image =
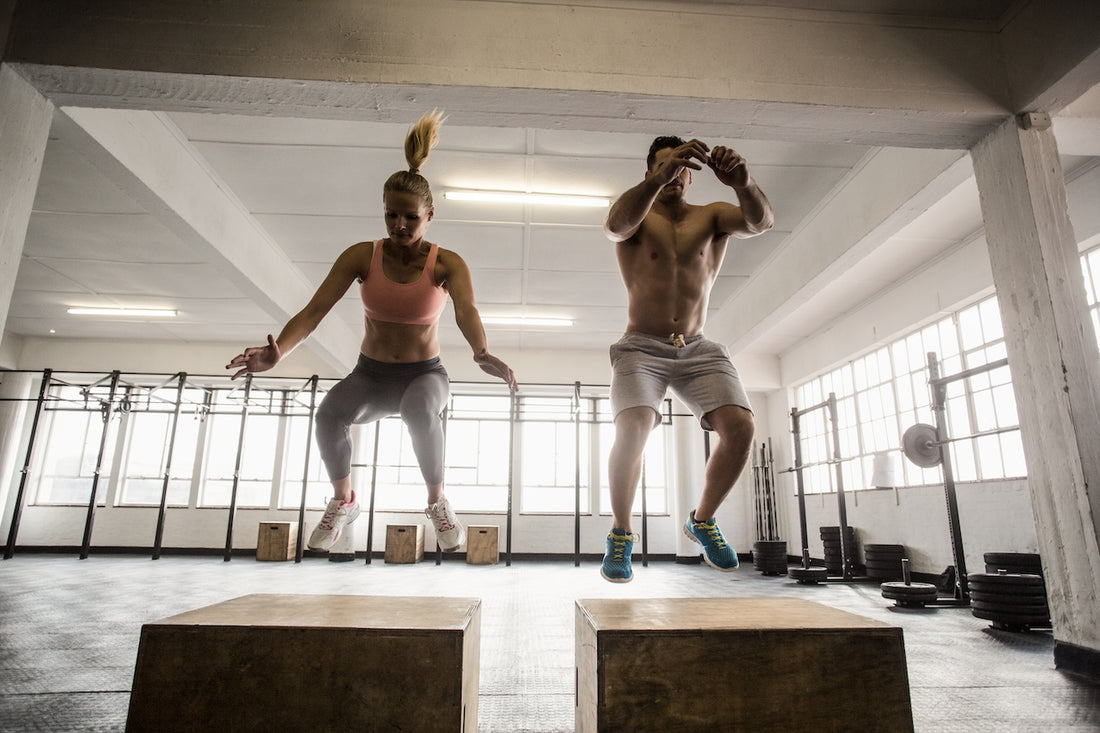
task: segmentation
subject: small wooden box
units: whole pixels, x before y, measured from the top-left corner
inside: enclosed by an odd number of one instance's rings
[[[471,564],[496,564],[499,559],[499,527],[495,525],[485,525],[481,526],[467,526],[467,544],[466,563]]]
[[[713,730],[773,733],[869,730],[912,733],[913,724],[902,629],[806,600],[755,598],[694,598],[686,599],[605,599],[576,601],[576,694],[575,729],[579,733],[595,731],[650,731]]]
[[[297,549],[297,522],[260,522],[257,540],[257,561],[286,561],[294,559]]]
[[[384,563],[407,564],[420,562],[423,558],[425,542],[424,526],[420,524],[413,525],[387,525],[384,558]]]
[[[471,598],[259,594],[246,596],[142,625],[126,730],[133,732],[182,733],[194,731],[438,731],[476,733],[478,726],[480,600]]]

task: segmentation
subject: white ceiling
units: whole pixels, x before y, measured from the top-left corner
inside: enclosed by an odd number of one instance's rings
[[[436,213],[428,238],[462,255],[473,271],[477,302],[483,315],[565,316],[576,321],[570,330],[491,328],[493,349],[606,347],[625,324],[625,297],[611,244],[600,229],[606,210],[473,203],[444,200],[443,192],[455,188],[587,193],[613,198],[642,179],[650,135],[459,127],[444,123],[439,144],[423,170],[433,185]],[[64,312],[69,305],[178,308],[178,319],[141,322],[142,338],[191,341],[254,341],[280,326],[249,298],[89,161],[83,148],[92,142],[72,133],[72,125],[55,124],[50,136],[8,324],[10,331],[27,336],[51,333],[61,338],[118,338],[134,336],[133,321],[75,319]],[[404,166],[401,148],[408,125],[397,124],[174,113],[166,116],[207,164],[211,178],[231,192],[312,283],[318,284],[337,255],[353,242],[385,236],[381,213],[381,189],[386,176]],[[865,147],[712,140],[735,147],[752,163],[750,168],[778,212],[775,229],[761,237],[732,241],[711,301],[718,309],[866,153]],[[701,203],[728,195],[705,170],[695,176],[689,198]],[[359,332],[362,328],[361,307],[352,289],[334,314]],[[462,339],[448,315],[440,332],[447,343]],[[120,124],[131,113],[119,111]]]
[[[6,329],[26,337],[117,339],[163,342],[254,344],[279,328],[321,280],[338,253],[353,242],[382,237],[381,186],[388,174],[405,167],[400,148],[412,118],[397,123],[178,112],[153,113],[174,153],[192,157],[204,180],[179,178],[177,199],[194,198],[196,207],[214,190],[238,207],[258,237],[270,243],[287,291],[275,293],[256,272],[274,263],[232,259],[233,240],[200,247],[179,225],[179,216],[142,194],[159,172],[172,181],[178,164],[149,152],[142,173],[118,161],[119,140],[146,121],[144,111],[100,109],[97,123],[120,132],[109,142],[80,120],[81,109],[61,107],[55,113]],[[595,194],[612,198],[641,180],[651,134],[470,126],[448,121],[424,171],[434,187],[437,211],[428,238],[462,255],[470,265],[482,315],[562,316],[575,320],[572,329],[487,327],[492,350],[606,349],[625,325],[625,296],[611,244],[602,236],[602,210],[510,205],[481,205],[444,200],[443,193],[453,187]],[[905,212],[839,275],[804,292],[778,317],[736,345],[743,352],[780,354],[815,330],[981,230],[977,188],[965,170],[920,201],[921,211]],[[757,238],[732,241],[711,300],[711,315],[718,315],[769,259],[822,218],[831,202],[879,149],[860,145],[707,138],[742,152],[777,213],[775,229]],[[942,19],[993,21],[1010,12],[1015,0],[963,4],[945,1],[919,4]],[[78,319],[65,313],[70,306],[164,307],[180,311],[174,320]],[[345,365],[363,329],[361,308],[353,288],[330,317],[340,323],[336,339]],[[789,0],[781,5],[801,11],[846,10],[891,14],[914,12],[911,1],[853,0],[840,9],[834,1]],[[730,194],[704,170],[696,175],[687,198],[699,204]],[[1098,104],[1075,108],[1084,135],[1095,135]],[[463,341],[448,311],[439,330],[445,346]],[[1073,155],[1064,159],[1068,171],[1087,160]],[[659,131],[692,136],[692,129]]]

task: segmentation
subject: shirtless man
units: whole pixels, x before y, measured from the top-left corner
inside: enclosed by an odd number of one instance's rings
[[[732,149],[673,137],[658,137],[650,148],[644,180],[624,193],[611,208],[605,223],[605,234],[616,243],[617,258],[628,295],[627,334],[609,350],[613,369],[611,400],[616,429],[608,467],[613,519],[601,572],[609,582],[627,582],[632,579],[631,552],[636,537],[631,529],[631,512],[641,471],[643,451],[649,434],[660,420],[660,405],[669,386],[706,428],[719,437],[706,465],[704,488],[696,508],[690,512],[682,531],[702,546],[705,562],[722,571],[732,571],[739,565],[735,551],[728,546],[713,516],[746,465],[754,437],[754,419],[747,396],[725,347],[702,336],[711,288],[720,269],[729,237],[748,238],[771,229],[774,219],[768,200],[749,174],[745,160]],[[683,197],[695,171],[706,165],[720,182],[733,189],[740,206],[718,201],[702,206],[688,204]]]

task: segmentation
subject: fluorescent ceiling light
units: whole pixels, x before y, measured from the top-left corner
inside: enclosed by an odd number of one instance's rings
[[[74,315],[107,316],[138,317],[174,317],[178,314],[176,310],[158,309],[118,308],[90,308],[74,307],[68,309],[68,313]]]
[[[549,317],[498,316],[482,316],[482,323],[490,325],[508,325],[531,326],[570,327],[573,325],[573,320],[565,318]]]
[[[610,206],[610,199],[598,196],[520,192],[516,191],[451,190],[444,192],[444,198],[452,200],[487,202],[533,204],[541,205],[591,207],[606,208]]]

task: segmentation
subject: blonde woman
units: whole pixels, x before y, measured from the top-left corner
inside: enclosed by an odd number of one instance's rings
[[[405,156],[410,170],[393,173],[382,187],[387,238],[353,244],[340,255],[307,306],[286,323],[277,338],[269,334],[265,346],[247,348],[225,367],[237,370],[231,378],[270,369],[310,335],[352,284],[358,282],[364,308],[365,331],[356,368],[327,393],[316,413],[316,442],[333,487],[333,496],[308,542],[310,549],[328,551],[344,529],[361,512],[350,478],[350,427],[399,413],[407,427],[427,489],[427,516],[432,519],[441,549],[453,552],[465,541],[465,532],[443,492],[444,439],[442,417],[449,395],[449,379],[439,357],[438,324],[448,296],[453,302],[457,325],[473,351],[473,358],[483,371],[505,381],[514,392],[518,388],[512,369],[491,353],[475,302],[470,272],[462,257],[425,239],[434,211],[430,184],[419,172],[438,139],[442,116],[434,111],[420,118],[405,138]]]

